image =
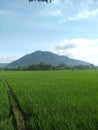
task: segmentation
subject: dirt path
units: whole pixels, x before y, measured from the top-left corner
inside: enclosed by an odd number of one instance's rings
[[[14,124],[14,128],[15,126],[16,130],[26,130],[25,124],[24,121],[23,116],[20,110],[17,102],[13,93],[6,80],[5,79],[1,79],[3,83],[6,88],[9,98],[11,107],[11,111],[13,116]]]

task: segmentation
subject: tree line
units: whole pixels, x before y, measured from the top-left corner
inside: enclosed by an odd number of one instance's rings
[[[57,66],[52,66],[54,65],[47,64],[43,62],[38,63],[40,64],[27,65],[12,67],[5,67],[0,69],[0,70],[11,71],[11,70],[14,71],[12,70],[17,71],[24,71],[39,70],[73,70],[71,71],[77,70],[81,70],[92,69],[96,68],[92,65],[90,66],[78,65],[74,66],[70,66],[65,64],[61,64]]]

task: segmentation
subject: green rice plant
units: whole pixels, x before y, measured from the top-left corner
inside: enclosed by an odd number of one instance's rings
[[[6,78],[16,97],[18,101],[22,111],[24,115],[26,126],[31,130],[84,130],[97,130],[98,128],[98,71],[92,70],[87,70],[85,71],[34,71],[28,72],[30,71],[18,72],[2,72],[1,75]]]
[[[7,93],[5,88],[1,80],[0,81],[0,130],[14,130],[12,122],[12,118],[10,116],[10,105]]]

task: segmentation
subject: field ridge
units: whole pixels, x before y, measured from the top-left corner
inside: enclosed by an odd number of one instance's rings
[[[19,110],[19,106],[13,93],[13,92],[5,79],[2,78],[2,81],[4,85],[6,88],[8,94],[11,107],[11,112],[13,113],[11,113],[13,116],[14,124],[14,128],[15,126],[16,130],[26,130],[25,122],[22,114],[20,108]]]

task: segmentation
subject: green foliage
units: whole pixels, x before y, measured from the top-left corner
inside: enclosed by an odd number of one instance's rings
[[[70,70],[68,69],[73,70],[84,70],[91,69],[95,69],[95,67],[93,66],[87,66],[83,65],[73,66],[74,67],[65,64],[61,64],[57,66],[52,66],[54,65],[47,64],[43,62],[38,63],[40,64],[26,65],[28,66],[23,65],[25,66],[10,67],[1,68],[1,70],[10,71],[22,71],[26,70],[24,71],[31,70]]]
[[[18,72],[4,72],[0,73],[5,77],[12,88],[21,108],[25,118],[26,125],[27,125],[29,129],[34,130],[32,129],[39,130],[97,130],[98,128],[98,71],[94,71],[90,70],[88,71],[46,71]]]

